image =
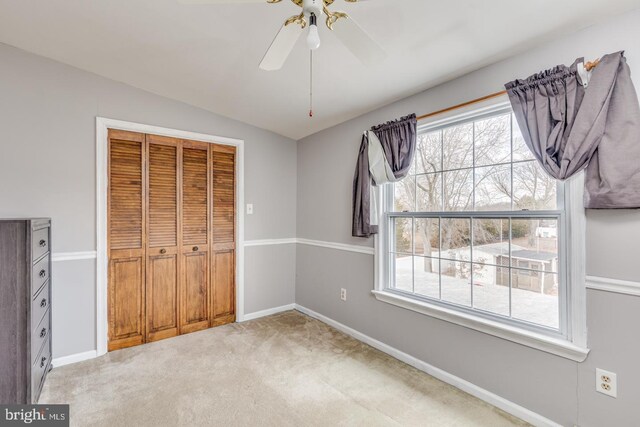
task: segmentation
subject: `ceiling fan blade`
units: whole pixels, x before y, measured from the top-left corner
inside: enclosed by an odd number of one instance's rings
[[[264,70],[271,71],[281,69],[294,47],[303,30],[299,25],[293,23],[289,25],[284,25],[280,30],[270,46],[260,64],[260,68]]]
[[[373,40],[359,24],[350,17],[338,19],[333,25],[333,31],[341,42],[365,65],[373,65],[386,57],[386,53],[378,43]]]
[[[178,0],[179,3],[186,4],[227,4],[248,3],[266,3],[266,0]]]

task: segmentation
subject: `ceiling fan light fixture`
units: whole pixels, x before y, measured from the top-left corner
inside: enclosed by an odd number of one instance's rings
[[[317,19],[315,14],[311,12],[310,17],[310,21],[309,30],[307,38],[307,45],[310,50],[316,50],[321,46],[321,41],[317,25]]]

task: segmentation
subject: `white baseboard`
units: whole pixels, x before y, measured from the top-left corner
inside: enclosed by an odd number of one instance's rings
[[[302,306],[296,304],[295,309],[300,312],[323,322],[346,334],[379,350],[432,376],[480,399],[535,426],[544,427],[561,427],[560,425],[536,413],[456,376],[381,342],[336,321]]]
[[[62,357],[56,358],[52,360],[52,365],[54,368],[66,365],[83,361],[91,359],[97,357],[97,350],[92,350],[90,351],[84,352]]]
[[[92,359],[97,357],[97,351],[95,350],[79,353],[53,359],[52,364],[54,368],[87,360]],[[291,304],[282,306],[248,314],[243,317],[242,322],[252,320],[282,312],[294,310],[296,308],[295,304]]]
[[[296,304],[289,304],[283,306],[277,307],[256,312],[243,315],[241,322],[243,322],[260,318],[279,313],[287,311],[296,310]]]
[[[430,375],[480,399],[535,426],[544,427],[560,427],[560,425],[534,412],[467,381],[390,346],[325,316],[298,304],[286,305],[256,312],[245,315],[242,321],[247,321],[295,309],[300,312],[325,323],[342,332]],[[53,359],[52,364],[54,368],[91,359],[97,357],[97,350],[89,351]]]

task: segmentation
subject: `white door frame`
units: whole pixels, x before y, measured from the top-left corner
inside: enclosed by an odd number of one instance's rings
[[[107,242],[107,217],[108,149],[108,129],[113,129],[187,139],[237,147],[236,160],[236,210],[237,214],[236,235],[236,321],[242,321],[244,317],[244,217],[243,213],[244,199],[244,140],[191,132],[111,119],[100,117],[96,117],[96,168],[97,204],[96,208],[97,242],[96,285],[96,338],[97,356],[107,353],[108,331],[107,300],[107,279],[108,265]]]

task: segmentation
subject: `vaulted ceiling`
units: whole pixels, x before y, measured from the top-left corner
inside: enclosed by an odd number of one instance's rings
[[[385,60],[372,66],[363,66],[324,25],[319,27],[323,44],[315,54],[314,117],[308,118],[309,92],[309,53],[302,37],[281,71],[260,71],[258,64],[284,20],[301,10],[290,1],[268,4],[186,5],[173,0],[0,0],[0,41],[136,87],[298,139],[491,63],[559,35],[577,30],[606,18],[638,7],[638,0],[490,0],[369,0],[357,3],[336,0],[332,8],[348,12],[389,54]]]

